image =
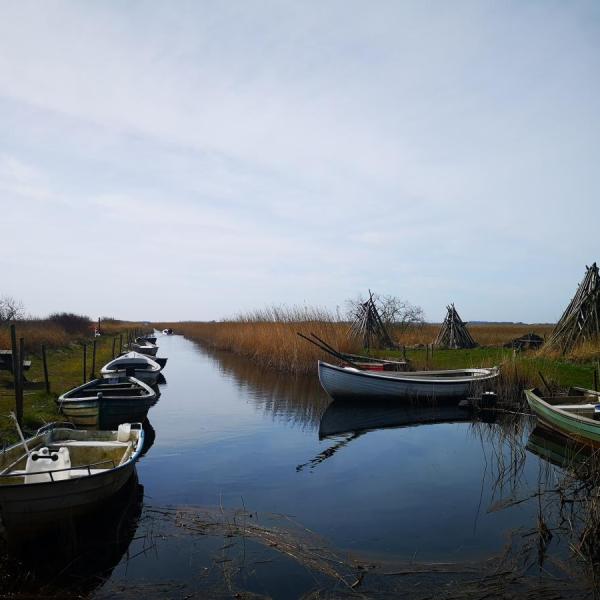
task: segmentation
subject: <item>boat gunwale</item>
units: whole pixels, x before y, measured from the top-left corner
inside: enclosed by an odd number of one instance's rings
[[[497,377],[499,373],[499,367],[471,369],[463,369],[436,371],[424,371],[408,373],[399,371],[397,372],[363,371],[352,367],[341,367],[319,360],[317,369],[326,368],[342,373],[388,381],[398,382],[403,380],[412,383],[438,384],[469,383],[488,380]],[[429,377],[425,374],[435,375],[441,373],[462,373],[465,372],[473,372],[473,375],[462,377]]]
[[[90,473],[87,475],[70,479],[45,481],[40,482],[28,483],[21,482],[12,484],[10,483],[0,485],[0,498],[2,490],[22,487],[25,489],[38,488],[43,485],[49,485],[70,484],[76,481],[82,480],[86,481],[93,478],[103,477],[110,473],[114,474],[135,465],[141,454],[143,448],[144,436],[144,431],[141,423],[132,423],[129,425],[140,425],[134,429],[139,432],[135,453],[134,451],[124,464],[117,465],[110,469],[106,469],[98,473]],[[45,431],[44,433],[51,433],[57,430],[73,430],[65,428],[56,428]],[[22,445],[19,441],[5,450],[7,451]],[[0,474],[0,477],[18,477],[9,473],[7,474]],[[71,470],[88,468],[88,466],[84,466],[72,467]],[[37,438],[37,433],[35,436],[28,441]],[[54,472],[64,471],[68,469],[53,471]],[[80,431],[89,431],[87,430],[77,430]],[[23,474],[18,475],[23,476]]]

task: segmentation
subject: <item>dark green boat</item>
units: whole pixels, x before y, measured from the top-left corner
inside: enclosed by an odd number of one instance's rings
[[[544,396],[537,390],[525,390],[526,398],[531,409],[545,425],[582,441],[600,444],[600,392],[579,387],[570,389],[568,395]]]

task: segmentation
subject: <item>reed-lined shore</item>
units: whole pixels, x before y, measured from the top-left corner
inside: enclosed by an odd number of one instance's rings
[[[541,385],[540,372],[551,386],[576,386],[593,387],[596,362],[600,356],[600,346],[591,344],[567,356],[536,351],[516,352],[502,346],[516,338],[530,332],[543,336],[551,331],[553,325],[511,324],[476,324],[470,328],[474,338],[480,344],[479,348],[464,350],[433,350],[429,347],[439,328],[437,324],[426,324],[406,331],[398,341],[403,349],[392,351],[373,351],[372,355],[399,358],[405,353],[416,369],[447,369],[498,365],[502,367],[501,385],[508,390],[518,390]],[[236,320],[213,322],[156,323],[156,328],[170,327],[191,340],[216,349],[228,351],[252,359],[257,365],[297,374],[315,374],[317,360],[331,360],[330,356],[298,336],[298,332],[308,335],[312,332],[343,353],[364,353],[358,341],[348,337],[349,324],[337,320],[327,311],[285,309],[274,314],[268,311],[243,316]]]

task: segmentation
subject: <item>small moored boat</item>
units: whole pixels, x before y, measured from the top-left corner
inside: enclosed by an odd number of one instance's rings
[[[380,372],[359,370],[352,367],[339,367],[319,360],[318,367],[319,379],[324,390],[334,399],[353,399],[386,398],[405,399],[416,398],[425,399],[462,398],[472,392],[475,386],[489,383],[498,376],[499,372],[497,368],[405,372],[399,371]]]
[[[147,355],[135,352],[129,352],[118,357],[110,361],[102,367],[101,372],[102,376],[106,378],[129,374],[142,381],[152,383],[156,382],[162,368],[157,362]]]
[[[109,422],[143,421],[149,409],[156,402],[158,393],[147,384],[133,377],[127,376],[94,379],[63,394],[58,398],[57,403],[60,410],[73,424],[83,426],[101,426],[102,419]]]
[[[150,356],[155,356],[158,350],[158,346],[148,341],[141,340],[137,341],[131,342],[130,347],[131,350],[136,352]]]
[[[6,449],[0,455],[0,514],[4,525],[8,527],[18,525],[34,526],[41,523],[48,523],[66,516],[86,511],[119,491],[132,475],[143,446],[144,433],[140,423],[126,423],[120,425],[117,431],[88,431],[76,430],[72,427],[52,425],[42,428],[32,437]]]
[[[600,392],[578,387],[570,389],[568,395],[544,396],[538,389],[525,390],[526,399],[531,409],[544,424],[552,428],[582,441],[600,443],[600,420],[595,419],[600,417]]]
[[[156,336],[150,335],[142,335],[144,336],[140,336],[136,337],[135,341],[138,342],[148,342],[152,344],[156,344],[157,338]]]

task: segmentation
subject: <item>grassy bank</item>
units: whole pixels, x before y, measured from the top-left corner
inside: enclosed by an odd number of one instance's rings
[[[86,375],[88,380],[92,378],[93,354],[93,345],[96,341],[96,362],[95,369],[96,375],[102,366],[112,358],[113,339],[115,350],[118,354],[120,337],[126,342],[128,334],[134,332],[134,323],[118,331],[114,328],[112,334],[106,334],[97,338],[67,337],[65,345],[59,346],[50,345],[47,341],[54,331],[46,329],[33,330],[27,327],[21,327],[17,323],[17,336],[25,339],[26,347],[31,349],[25,357],[31,361],[31,369],[25,372],[27,382],[24,391],[24,415],[23,428],[32,432],[46,423],[63,419],[58,412],[55,400],[59,395],[83,382],[83,344],[87,345]],[[15,410],[15,399],[12,374],[7,371],[0,371],[0,445],[16,441],[16,432],[13,421],[9,417],[9,412]],[[41,345],[37,344],[41,340],[48,345],[47,357],[49,377],[51,388],[49,395],[45,389]],[[5,348],[11,346],[1,342],[0,347]],[[33,338],[36,345],[30,342]]]

